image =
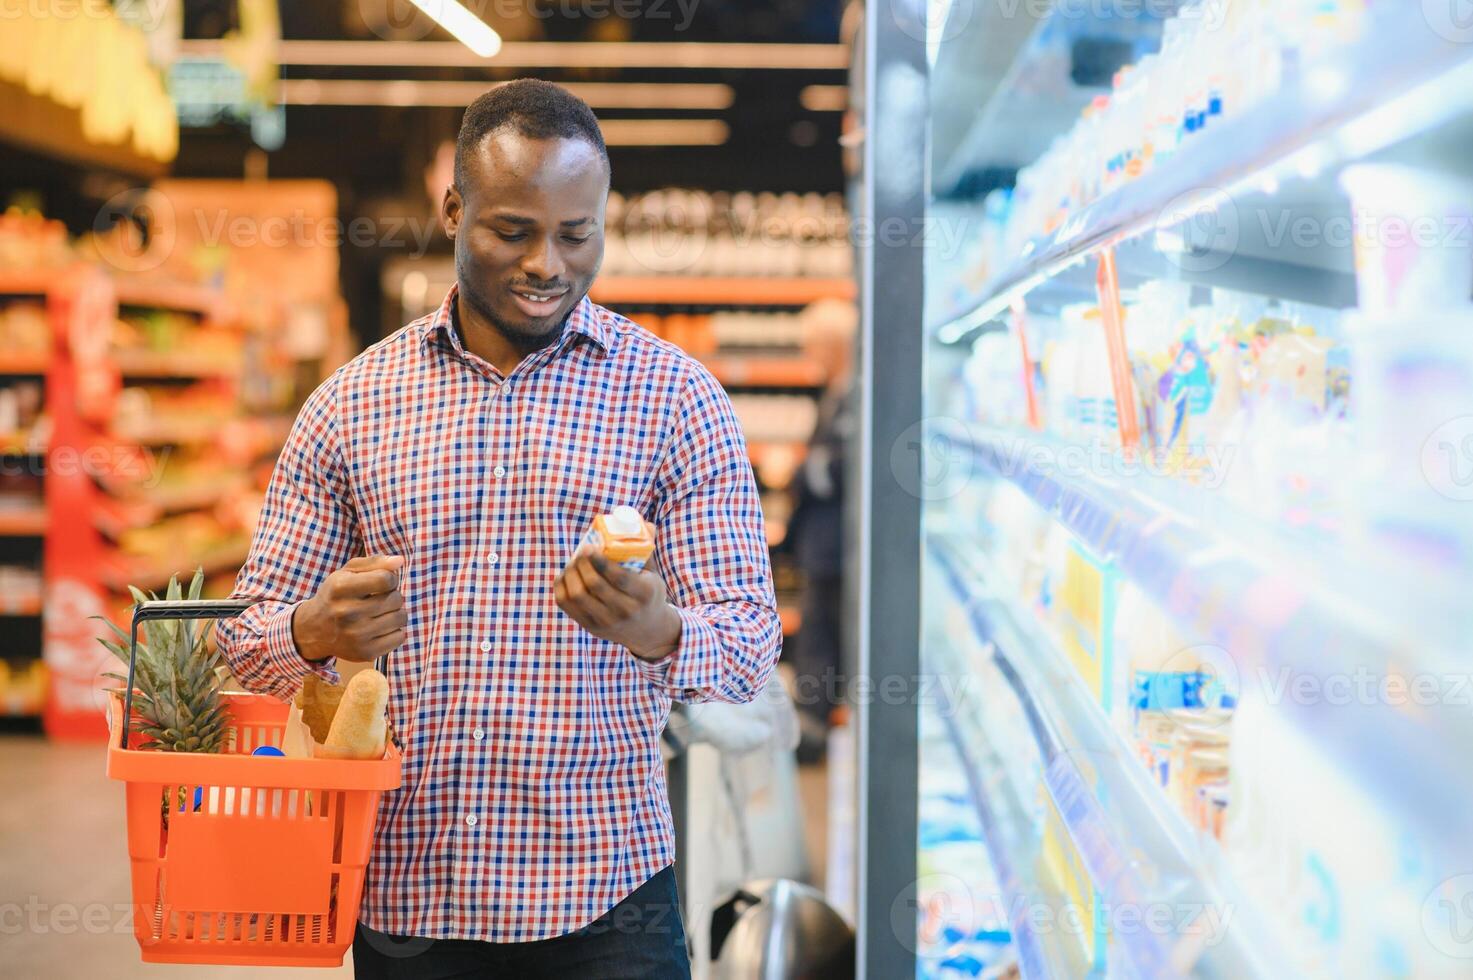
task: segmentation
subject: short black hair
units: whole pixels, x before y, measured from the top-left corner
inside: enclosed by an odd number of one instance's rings
[[[498,85],[479,97],[466,108],[457,138],[454,165],[454,177],[457,187],[463,187],[467,160],[488,134],[507,126],[512,127],[525,136],[536,139],[566,138],[583,140],[595,148],[609,171],[609,160],[606,146],[597,118],[586,103],[561,86],[539,79],[519,79]]]

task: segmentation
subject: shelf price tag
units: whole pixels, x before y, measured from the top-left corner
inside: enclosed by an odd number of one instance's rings
[[[1034,363],[1030,355],[1027,336],[1027,312],[1026,301],[1020,297],[1011,303],[1011,327],[1017,335],[1022,358],[1023,380],[1026,401],[1028,426],[1035,431],[1043,429],[1039,409],[1036,388],[1034,381]]]
[[[1100,251],[1096,280],[1100,309],[1106,336],[1110,373],[1115,400],[1122,447],[1129,455],[1138,449],[1140,440],[1136,401],[1124,333],[1124,312],[1120,297],[1118,271],[1112,247]]]

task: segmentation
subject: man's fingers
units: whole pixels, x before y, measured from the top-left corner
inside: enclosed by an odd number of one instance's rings
[[[334,581],[333,592],[335,598],[361,598],[391,593],[398,589],[400,578],[398,571],[388,569],[376,568],[362,571],[345,570],[348,574],[341,575]]]
[[[405,601],[402,594],[396,590],[354,600],[354,611],[357,617],[363,619],[371,619],[405,609]]]
[[[367,659],[372,659],[392,653],[404,644],[407,638],[407,634],[405,630],[400,629],[376,638],[365,644],[360,648],[370,655]]]
[[[350,559],[343,569],[350,571],[390,570],[397,572],[401,572],[405,562],[404,556],[377,555],[373,556],[361,556]]]
[[[406,628],[408,621],[408,613],[401,609],[391,611],[375,617],[365,620],[359,630],[359,636],[369,640]]]

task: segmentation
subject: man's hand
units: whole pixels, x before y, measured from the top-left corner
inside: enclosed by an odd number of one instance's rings
[[[315,595],[297,606],[292,621],[292,633],[299,655],[310,661],[320,661],[332,656],[355,662],[367,662],[394,651],[405,641],[408,618],[399,588],[404,558],[396,556],[372,556],[351,559],[346,566],[329,575]]]
[[[649,570],[635,572],[610,561],[599,554],[585,550],[557,578],[554,588],[557,605],[588,632],[598,637],[624,646],[635,656],[650,663],[676,652],[681,635],[681,621],[676,611],[668,602],[665,585],[660,576]]]

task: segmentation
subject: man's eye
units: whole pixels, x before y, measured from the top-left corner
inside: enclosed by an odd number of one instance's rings
[[[510,232],[498,231],[497,233],[504,241],[511,242],[515,242],[523,240],[527,237],[526,233],[516,232],[517,233]]]
[[[579,245],[586,243],[591,236],[577,237],[579,236],[564,235],[564,240],[570,244]]]

